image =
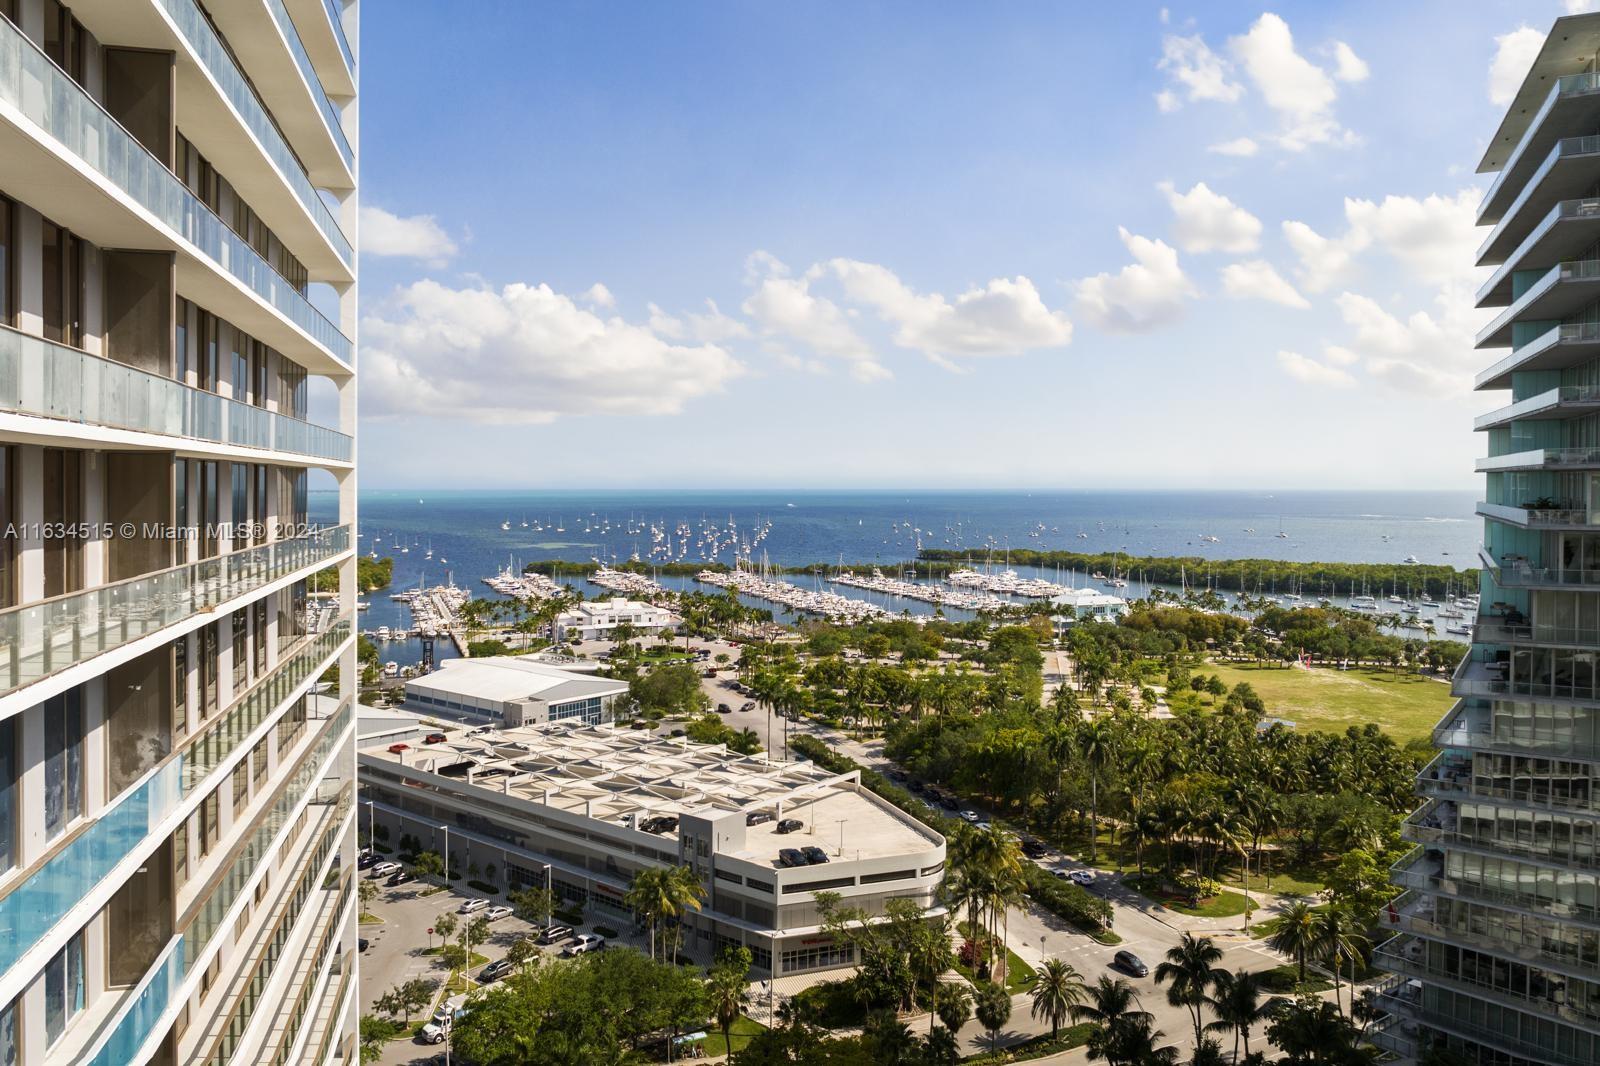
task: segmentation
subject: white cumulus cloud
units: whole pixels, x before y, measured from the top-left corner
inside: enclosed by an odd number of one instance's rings
[[[1263,260],[1249,260],[1225,266],[1221,275],[1224,293],[1230,297],[1242,299],[1260,299],[1298,309],[1310,308],[1309,301],[1269,263]]]
[[[1191,36],[1166,35],[1162,42],[1162,56],[1157,67],[1167,72],[1189,101],[1210,100],[1230,103],[1238,101],[1244,92],[1243,86],[1231,78],[1231,65],[1222,57],[1213,52],[1199,34]],[[1164,111],[1176,109],[1179,100],[1173,92],[1167,92],[1167,102],[1158,101]]]
[[[398,216],[380,207],[365,204],[359,211],[360,251],[364,255],[418,259],[433,265],[441,265],[458,253],[458,246],[432,215]]]
[[[1072,338],[1072,326],[1066,315],[1048,308],[1028,277],[997,278],[957,295],[952,302],[939,293],[919,294],[881,265],[840,258],[826,264],[852,302],[870,307],[894,327],[894,344],[933,356],[979,356],[1014,355],[1030,350],[1065,346]]]
[[[1182,316],[1185,300],[1195,294],[1195,288],[1180,267],[1177,250],[1161,241],[1136,235],[1119,226],[1119,236],[1135,261],[1114,274],[1102,273],[1079,281],[1076,288],[1076,303],[1079,313],[1101,329],[1112,332],[1142,332],[1168,324]]]
[[[1366,80],[1370,75],[1370,69],[1367,63],[1363,60],[1344,41],[1335,41],[1333,46],[1335,61],[1334,77],[1338,80],[1351,83],[1358,83]]]
[[[813,274],[794,278],[783,263],[768,253],[759,250],[747,259],[746,271],[754,288],[741,307],[764,335],[798,341],[819,354],[846,361],[853,376],[862,381],[880,380],[893,375],[879,360],[873,346],[853,328],[845,311],[831,299],[811,293]]]
[[[1399,389],[1430,389],[1450,395],[1468,392],[1474,372],[1484,360],[1472,347],[1474,331],[1483,314],[1473,311],[1470,285],[1458,282],[1442,286],[1434,297],[1434,310],[1416,310],[1402,317],[1390,312],[1369,296],[1346,291],[1336,301],[1345,324],[1354,332],[1348,348],[1363,358],[1369,375]]]
[[[1356,384],[1355,378],[1345,370],[1318,361],[1293,351],[1281,350],[1277,353],[1277,361],[1281,369],[1289,376],[1305,384],[1317,386],[1347,388]]]
[[[1300,261],[1296,273],[1302,285],[1310,291],[1321,291],[1353,277],[1356,255],[1375,246],[1406,266],[1419,280],[1435,285],[1474,276],[1475,250],[1480,239],[1474,225],[1478,192],[1466,187],[1453,196],[1434,194],[1422,198],[1390,195],[1377,202],[1349,197],[1343,202],[1347,231],[1338,237],[1326,237],[1302,221],[1284,221],[1283,234]]]
[[[1544,32],[1525,25],[1495,38],[1496,48],[1488,73],[1488,94],[1491,102],[1498,106],[1505,106],[1513,100],[1545,40]]]
[[[1339,125],[1333,110],[1339,94],[1332,75],[1297,52],[1289,25],[1279,15],[1264,12],[1244,35],[1230,39],[1230,50],[1268,106],[1279,115],[1281,126],[1278,144],[1295,152],[1319,143],[1348,144],[1354,141],[1353,135]],[[1341,56],[1340,64],[1348,73],[1352,68]],[[1352,52],[1349,59],[1361,62]]]
[[[1570,15],[1574,15],[1592,12],[1600,9],[1600,0],[1565,0],[1565,12]]]
[[[728,351],[714,344],[675,344],[647,326],[601,315],[543,284],[455,289],[429,279],[399,288],[381,308],[362,319],[363,414],[383,416],[425,415],[495,423],[541,423],[572,415],[659,415],[679,413],[689,401],[720,391],[745,369]]]
[[[1259,143],[1249,137],[1241,137],[1210,145],[1207,150],[1212,153],[1234,157],[1253,157],[1259,152]]]
[[[650,328],[662,336],[674,339],[690,338],[699,341],[717,343],[746,338],[751,335],[750,329],[745,323],[722,312],[714,300],[706,298],[706,312],[688,312],[677,315],[669,314],[653,303],[648,305]]]
[[[1158,184],[1175,216],[1172,233],[1179,247],[1190,253],[1221,251],[1238,253],[1254,250],[1257,246],[1263,226],[1258,219],[1225,196],[1214,192],[1203,182],[1196,183],[1187,193],[1179,193],[1170,181]]]

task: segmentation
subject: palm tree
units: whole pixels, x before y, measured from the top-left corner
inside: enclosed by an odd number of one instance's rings
[[[998,1030],[1005,1025],[1009,1019],[1011,1011],[1011,998],[1003,987],[992,982],[986,982],[978,988],[976,999],[976,1015],[981,1025],[989,1032],[992,1053],[996,1047]]]
[[[1235,1041],[1233,1057],[1237,1062],[1241,1038],[1245,1055],[1250,1055],[1249,1040],[1250,1028],[1270,1017],[1261,999],[1261,980],[1259,976],[1241,968],[1233,973],[1220,973],[1213,993],[1207,1001],[1217,1019],[1204,1027],[1211,1032],[1234,1031]]]
[[[1353,998],[1355,962],[1361,958],[1367,943],[1359,925],[1344,908],[1331,907],[1318,915],[1314,926],[1315,950],[1317,956],[1328,964],[1335,978],[1335,1006],[1343,1013],[1340,976],[1342,964],[1349,963]]]
[[[939,983],[933,994],[933,1009],[940,1023],[952,1033],[958,1032],[972,1016],[973,1000],[969,985],[964,982],[958,983]]]
[[[1306,900],[1295,900],[1287,906],[1279,917],[1277,927],[1268,940],[1269,946],[1281,953],[1295,958],[1298,963],[1298,979],[1301,984],[1305,983],[1307,955],[1316,947],[1318,921],[1317,914]]]
[[[1082,723],[1079,730],[1079,750],[1090,770],[1091,790],[1090,817],[1091,821],[1090,852],[1090,864],[1097,862],[1098,786],[1100,776],[1112,762],[1116,737],[1114,723],[1104,718]]]
[[[1157,967],[1154,974],[1156,984],[1170,983],[1166,993],[1169,1004],[1189,1009],[1194,1028],[1196,1047],[1200,1045],[1203,1035],[1203,1013],[1208,994],[1217,983],[1219,975],[1225,973],[1218,966],[1224,956],[1221,950],[1210,937],[1197,937],[1185,931],[1178,945],[1168,950],[1163,961]]]
[[[691,868],[684,866],[669,869],[666,873],[666,897],[669,905],[663,916],[673,922],[673,959],[682,951],[682,918],[689,911],[699,911],[706,891],[701,881]]]
[[[1139,996],[1133,986],[1123,979],[1103,976],[1087,990],[1086,1000],[1069,1008],[1069,1016],[1077,1022],[1090,1024],[1094,1027],[1088,1042],[1089,1059],[1105,1059],[1110,1066],[1129,1066],[1134,1061],[1125,1057],[1129,1052],[1127,1033],[1135,1029],[1149,1031],[1152,1019],[1150,1014],[1142,1010]]]
[[[1079,974],[1071,965],[1060,959],[1050,959],[1029,978],[1029,989],[1032,1000],[1031,1014],[1036,1019],[1048,1019],[1052,1027],[1051,1034],[1053,1040],[1058,1034],[1061,1026],[1068,1018],[1073,1007],[1083,1002],[1087,994],[1087,989]]]
[[[731,1055],[733,1051],[731,1043],[731,1028],[742,1012],[747,993],[746,974],[732,966],[717,966],[712,968],[706,983],[707,996],[711,1010],[723,1034],[726,1053]]]
[[[624,898],[624,902],[649,929],[650,955],[653,961],[657,954],[657,932],[667,908],[665,879],[668,872],[667,868],[647,867],[639,870],[634,874],[629,889]]]

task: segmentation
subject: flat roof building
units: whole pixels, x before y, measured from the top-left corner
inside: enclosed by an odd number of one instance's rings
[[[407,708],[419,711],[493,719],[509,727],[571,719],[592,725],[612,720],[614,700],[628,692],[627,682],[594,676],[593,672],[551,663],[537,656],[503,656],[445,660],[437,670],[408,681],[405,686]]]
[[[1057,631],[1061,632],[1082,621],[1114,621],[1126,614],[1129,608],[1127,601],[1120,597],[1089,588],[1074,588],[1051,598],[1051,605],[1055,609],[1052,616]]]
[[[653,604],[619,597],[612,597],[607,599],[581,602],[555,618],[555,635],[557,640],[579,639],[587,640],[608,638],[619,626],[626,624],[639,633],[674,632],[681,624],[681,618],[671,611]]]
[[[853,949],[823,932],[815,893],[838,892],[842,904],[880,915],[889,899],[907,897],[935,910],[945,857],[944,837],[862,787],[858,772],[835,774],[808,762],[783,762],[624,727],[556,723],[536,726],[449,731],[445,743],[392,752],[382,745],[361,749],[358,762],[377,824],[394,835],[410,834],[431,849],[440,825],[449,825],[452,856],[468,848],[471,862],[509,888],[549,885],[562,900],[626,920],[633,916],[623,902],[635,871],[652,866],[690,866],[698,873],[707,892],[702,912],[685,916],[685,952],[706,962],[730,944],[749,947],[757,970],[782,975],[854,965]],[[810,848],[817,862],[786,865],[784,851]],[[779,832],[789,818],[801,827]]]

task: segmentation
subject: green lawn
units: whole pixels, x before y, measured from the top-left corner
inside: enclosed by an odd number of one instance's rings
[[[1308,669],[1207,663],[1198,670],[1215,674],[1230,687],[1244,680],[1264,699],[1268,715],[1295,721],[1300,728],[1342,732],[1348,727],[1376,723],[1400,742],[1427,736],[1452,702],[1448,684],[1413,673],[1358,667],[1345,671],[1323,667]]]
[[[732,1050],[737,1051],[746,1046],[752,1037],[764,1031],[767,1027],[743,1014],[731,1026],[730,1034]],[[723,1036],[719,1027],[713,1022],[707,1026],[708,1037],[702,1042],[707,1057],[716,1057],[730,1053],[729,1048],[725,1046]]]
[[[1013,994],[1026,990],[1035,970],[1007,947],[1006,952],[1006,992]],[[976,975],[970,968],[958,960],[953,968],[971,983],[977,985]]]
[[[1191,906],[1181,899],[1162,893],[1157,886],[1161,878],[1155,875],[1148,875],[1143,879],[1133,876],[1124,878],[1123,883],[1151,899],[1174,911],[1188,916],[1218,918],[1237,916],[1245,913],[1247,900],[1243,894],[1223,889],[1218,895],[1207,900],[1198,906]]]

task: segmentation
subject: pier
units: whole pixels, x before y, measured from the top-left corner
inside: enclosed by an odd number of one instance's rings
[[[645,597],[665,596],[669,592],[662,584],[647,576],[629,571],[612,569],[603,565],[587,578],[590,583],[614,592]]]
[[[870,575],[864,576],[849,572],[842,572],[828,578],[831,583],[928,603],[938,606],[975,611],[994,609],[1008,605],[1008,601],[992,595],[961,591],[955,588],[936,584],[923,584],[888,577],[875,568]]]
[[[876,604],[831,592],[809,591],[787,582],[768,579],[744,570],[722,571],[705,570],[697,574],[696,581],[783,606],[795,611],[823,616],[833,620],[851,623],[890,616],[888,611]]]

